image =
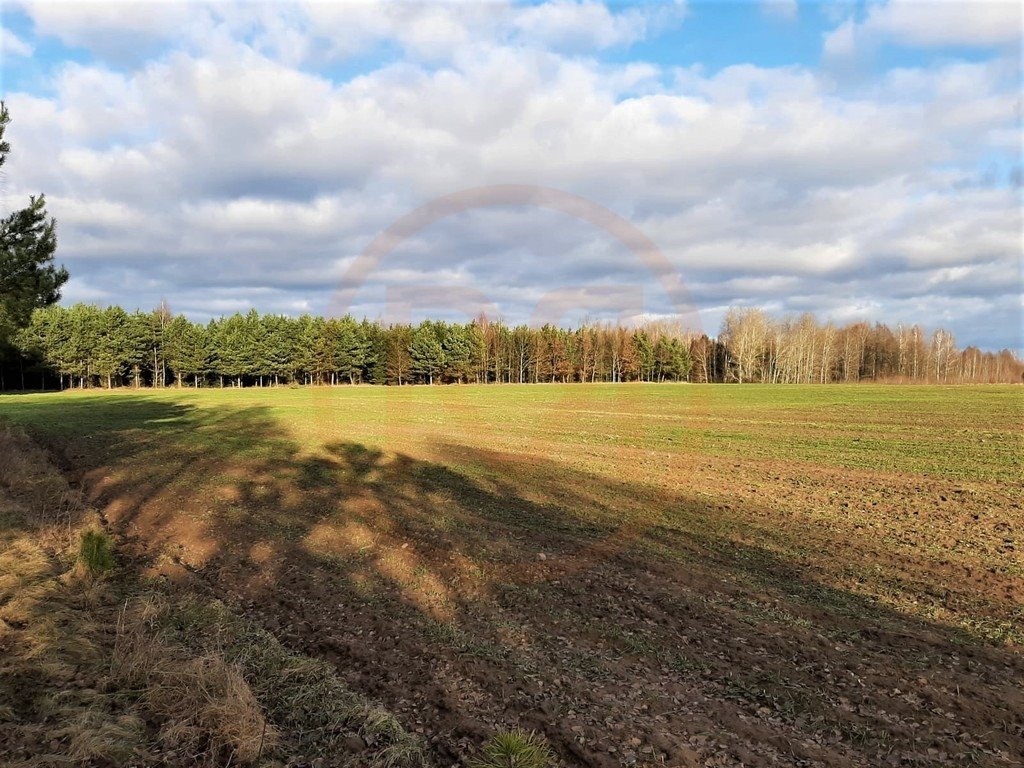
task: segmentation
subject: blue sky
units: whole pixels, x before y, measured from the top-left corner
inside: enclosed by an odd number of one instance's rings
[[[560,0],[542,3],[3,3],[0,88],[11,109],[13,152],[2,183],[5,207],[43,190],[59,222],[60,256],[73,274],[65,299],[148,307],[163,299],[194,318],[249,308],[290,313],[350,310],[373,317],[467,314],[468,300],[443,301],[444,287],[516,322],[535,319],[553,295],[582,297],[565,319],[685,316],[713,334],[728,305],[762,306],[779,315],[809,311],[838,322],[865,319],[950,326],[962,344],[1021,349],[1021,10],[1013,3],[887,1],[878,3],[714,2],[619,4]],[[658,277],[604,227],[560,212],[520,204],[474,205],[413,232],[368,274],[357,295],[340,307],[338,289],[375,236],[405,214],[448,194],[503,184],[532,185],[579,197],[605,217],[621,217],[654,241],[688,290],[687,308],[666,294]]]
[[[687,3],[677,23],[666,23],[648,35],[602,51],[600,59],[610,62],[646,61],[665,67],[698,66],[708,73],[743,63],[766,67],[793,66],[818,67],[821,62],[824,37],[837,27],[837,19],[864,19],[869,6],[865,3],[799,3],[715,0]],[[66,44],[57,36],[36,34],[31,12],[16,4],[8,4],[3,13],[3,26],[34,47],[33,57],[10,56],[6,58],[3,73],[5,90],[44,89],[57,70],[68,62],[100,62],[112,68],[131,69],[131,65],[172,52],[175,44],[156,35],[142,38],[126,32],[116,54],[107,49],[94,54],[86,44]],[[991,46],[969,42],[935,48],[910,47],[883,42],[870,58],[860,61],[865,70],[877,74],[888,68],[934,65],[948,59],[983,60],[992,54]],[[402,47],[381,39],[365,53],[326,63],[312,70],[341,82],[403,57]],[[629,3],[614,3],[607,6],[616,11],[630,8]],[[253,35],[238,36],[251,44]]]

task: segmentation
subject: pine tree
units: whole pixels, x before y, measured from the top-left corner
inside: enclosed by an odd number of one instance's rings
[[[462,383],[472,376],[472,348],[466,326],[455,324],[443,324],[438,324],[440,331],[443,361],[443,375],[447,380]]]
[[[204,330],[207,345],[208,361],[208,365],[210,373],[217,377],[218,383],[222,389],[224,385],[224,378],[219,351],[218,341],[220,337],[220,333],[221,319],[213,319],[206,326]]]
[[[387,383],[401,385],[409,383],[412,366],[411,350],[413,338],[413,329],[407,325],[395,325],[387,329],[385,344],[385,381],[380,383]]]
[[[210,340],[205,327],[190,322],[186,317],[179,315],[173,319],[167,330],[167,359],[169,367],[173,372],[178,386],[182,387],[191,376],[193,384],[198,387],[210,367],[211,349]]]
[[[388,331],[379,324],[371,322],[364,318],[359,330],[363,351],[362,380],[377,384],[387,384],[387,341]]]
[[[361,375],[364,363],[367,344],[360,331],[360,327],[349,314],[339,320],[329,322],[329,326],[332,345],[333,371],[349,379],[349,383],[354,384]]]
[[[327,321],[321,317],[313,317],[306,331],[307,337],[306,342],[309,346],[309,355],[307,371],[310,377],[310,383],[324,383],[326,375],[335,370],[334,347],[330,328]]]
[[[9,345],[18,329],[29,324],[33,310],[56,303],[60,298],[61,288],[68,279],[67,269],[55,267],[54,258],[57,244],[55,219],[47,217],[44,195],[32,196],[28,207],[11,213],[0,221],[0,345]],[[0,166],[4,165],[11,146],[3,137],[10,118],[6,105],[0,101]]]
[[[126,357],[127,367],[133,386],[137,387],[141,386],[142,372],[148,367],[153,367],[152,351],[155,341],[151,316],[137,310],[127,316],[126,323],[123,331],[126,342]]]
[[[21,358],[33,364],[37,361],[43,365],[49,364],[58,374],[62,387],[64,371],[54,350],[61,344],[60,325],[57,314],[64,311],[60,306],[54,306],[34,311],[28,325],[20,330],[14,338],[14,345]],[[42,388],[45,388],[45,369],[40,381]]]
[[[409,352],[411,360],[410,370],[428,383],[433,385],[435,377],[442,371],[444,364],[444,352],[436,324],[430,321],[424,321],[413,332],[409,347]]]
[[[279,383],[281,378],[289,375],[290,363],[294,355],[293,346],[296,342],[292,326],[296,323],[283,315],[268,315],[263,317],[264,335],[264,358],[266,365],[267,374],[273,377],[275,385]]]
[[[222,321],[217,329],[216,335],[213,342],[219,362],[219,373],[231,379],[237,387],[242,385],[242,377],[248,373],[250,363],[248,357],[250,351],[247,339],[247,330],[245,317],[237,313]]]
[[[292,354],[289,361],[289,374],[293,380],[306,382],[312,367],[312,345],[315,335],[315,325],[316,319],[306,313],[298,319],[291,330],[293,341]]]
[[[259,313],[254,307],[245,315],[241,339],[243,363],[243,373],[255,378],[261,387],[264,382],[264,378],[270,374],[271,362],[267,354],[266,336],[267,330]]]
[[[76,304],[68,312],[70,331],[67,345],[68,349],[67,358],[70,364],[69,373],[77,379],[80,387],[84,388],[91,385],[96,370],[94,354],[98,346],[101,325],[100,318],[101,310],[92,305]]]
[[[687,378],[691,368],[691,360],[688,346],[682,342],[679,338],[662,335],[655,344],[653,354],[655,374],[658,380],[671,380],[678,381]]]
[[[94,372],[103,382],[107,388],[112,388],[126,371],[131,357],[129,337],[125,330],[128,324],[128,315],[122,308],[115,306],[99,311],[96,317],[96,343],[93,351],[94,363]]]
[[[637,376],[642,381],[650,381],[653,376],[655,365],[654,349],[650,338],[642,328],[635,331],[631,340]]]

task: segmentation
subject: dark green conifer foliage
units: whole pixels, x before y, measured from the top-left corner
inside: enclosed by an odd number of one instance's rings
[[[445,357],[441,337],[438,331],[437,324],[431,321],[424,321],[413,332],[409,348],[409,353],[411,360],[410,370],[426,383],[433,384],[436,376],[442,371],[445,364]]]
[[[570,331],[550,324],[538,329],[479,320],[466,324],[437,321],[386,326],[348,316],[331,320],[307,315],[296,319],[252,311],[200,324],[170,313],[166,305],[151,314],[79,304],[67,308],[57,305],[37,309],[13,340],[33,379],[45,371],[63,387],[166,385],[173,382],[179,386],[309,384],[426,384],[478,382],[542,383],[547,382],[589,382],[684,381],[691,377],[696,381],[722,381],[730,375],[730,351],[726,343],[703,336],[689,337],[676,327],[654,323],[635,329],[597,323]],[[1019,381],[1024,365],[1012,352],[986,353],[972,348],[944,352],[962,366],[946,376],[961,376],[968,371],[975,381]],[[884,353],[865,344],[860,360],[854,359],[852,376]],[[847,375],[838,358],[820,375],[834,382]],[[898,371],[899,356],[886,353],[888,371]],[[928,381],[934,380],[934,356],[922,370]],[[881,324],[876,332],[880,344],[892,333]],[[760,365],[774,364],[776,358],[765,354]],[[926,346],[918,350],[921,357],[932,354]],[[857,326],[838,333],[858,333]]]
[[[0,220],[0,355],[14,351],[15,337],[18,331],[28,325],[34,310],[54,304],[60,299],[61,288],[68,279],[68,271],[55,265],[54,260],[57,244],[55,220],[47,216],[44,195],[31,196],[28,207],[12,212]],[[11,146],[3,137],[10,118],[6,105],[0,101],[0,167],[5,164]]]

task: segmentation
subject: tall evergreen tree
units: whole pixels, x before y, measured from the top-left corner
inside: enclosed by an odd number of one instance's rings
[[[332,348],[333,370],[347,379],[352,385],[361,377],[366,353],[367,341],[363,336],[360,328],[356,321],[349,314],[341,319],[327,322],[331,340]]]
[[[152,353],[156,340],[153,330],[152,315],[137,310],[126,317],[127,321],[123,331],[126,337],[128,372],[134,387],[141,387],[143,371],[147,369],[153,370],[155,379],[155,366]]]
[[[112,306],[98,312],[96,316],[95,346],[93,352],[94,367],[93,371],[107,388],[112,388],[126,371],[131,357],[130,339],[125,330],[128,324],[128,314],[120,307]]]
[[[409,347],[409,353],[411,361],[410,370],[428,384],[433,384],[435,377],[439,375],[443,369],[445,359],[441,338],[437,325],[430,321],[424,321],[413,332]]]
[[[380,383],[385,383],[401,385],[409,383],[412,372],[412,362],[411,351],[413,339],[413,330],[407,325],[395,325],[387,329],[385,347],[385,380]]]
[[[332,339],[331,330],[327,321],[321,317],[313,317],[306,330],[306,338],[303,343],[308,344],[309,354],[306,364],[306,369],[311,382],[323,383],[330,372],[336,370],[334,357],[335,349]]]
[[[67,269],[55,266],[54,259],[57,244],[55,220],[47,216],[44,195],[31,197],[28,207],[14,211],[0,220],[0,356],[13,349],[14,337],[18,330],[28,325],[34,310],[56,303],[60,297],[61,288],[68,279]],[[10,118],[6,105],[0,101],[0,168],[5,164],[11,146],[3,137]]]
[[[268,349],[266,344],[267,328],[262,318],[256,309],[252,308],[245,316],[243,325],[244,331],[241,337],[243,362],[243,373],[253,377],[261,387],[266,377],[271,374],[272,362],[267,353]]]
[[[292,331],[294,344],[289,362],[289,375],[296,381],[307,381],[312,367],[313,355],[313,344],[317,336],[316,325],[318,319],[306,314],[298,318]]]
[[[634,333],[631,340],[633,351],[633,357],[638,375],[641,381],[651,381],[654,373],[655,363],[654,349],[649,335],[640,327]]]
[[[275,384],[280,383],[281,378],[288,375],[290,368],[290,363],[294,354],[293,346],[297,343],[295,337],[293,329],[295,322],[285,316],[277,315],[268,315],[263,317],[264,333],[264,351],[263,356],[267,375],[272,376]]]
[[[439,324],[443,361],[443,375],[449,381],[462,383],[472,376],[472,348],[467,327],[462,325],[445,323]]]
[[[173,372],[178,386],[183,386],[191,376],[194,386],[199,386],[209,367],[211,355],[209,338],[205,327],[191,322],[182,314],[173,319],[167,330],[167,357],[168,365]]]
[[[687,378],[691,369],[691,360],[688,346],[679,338],[661,335],[655,345],[653,352],[654,370],[658,380],[680,381]]]
[[[363,358],[362,377],[364,381],[376,384],[383,384],[388,383],[387,372],[387,342],[390,331],[379,324],[371,322],[365,318],[360,325],[360,335],[363,341]]]
[[[216,336],[213,342],[219,362],[219,372],[230,379],[237,386],[242,386],[243,376],[249,374],[251,350],[248,340],[248,329],[245,317],[237,313],[222,321],[217,329]]]

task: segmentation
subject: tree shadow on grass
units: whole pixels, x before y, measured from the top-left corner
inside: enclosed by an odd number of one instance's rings
[[[446,739],[481,738],[494,723],[520,723],[543,730],[564,759],[574,764],[617,764],[630,747],[639,761],[661,754],[684,764],[694,738],[757,765],[750,743],[790,761],[875,765],[892,754],[920,765],[941,764],[952,756],[982,760],[1024,752],[1024,660],[1010,648],[987,645],[963,629],[931,621],[837,586],[827,538],[808,540],[753,503],[737,500],[727,512],[699,497],[573,469],[557,462],[452,444],[436,446],[437,462],[344,439],[317,446],[300,445],[268,408],[220,405],[212,408],[124,393],[115,397],[4,402],[10,415],[61,451],[112,525],[154,558],[184,562],[223,596],[248,611],[289,643],[333,660],[350,684]],[[438,745],[441,759],[455,755]]]

